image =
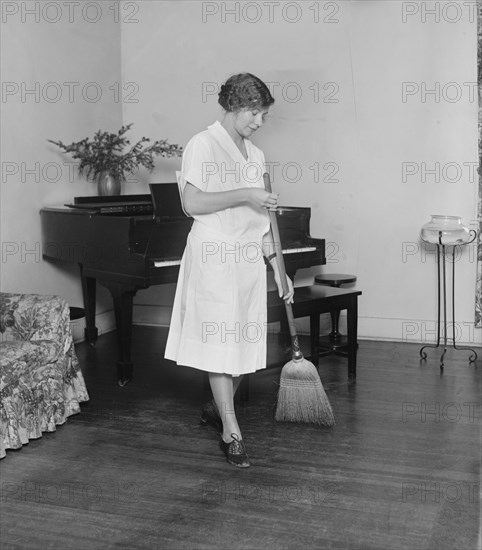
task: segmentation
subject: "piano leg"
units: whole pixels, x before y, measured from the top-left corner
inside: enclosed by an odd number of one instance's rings
[[[83,265],[79,263],[84,305],[86,324],[84,331],[84,335],[85,339],[91,346],[95,346],[98,335],[98,330],[95,324],[96,302],[96,279],[91,277],[86,277],[83,272]]]
[[[117,334],[118,353],[117,372],[119,385],[124,386],[132,379],[133,365],[131,358],[132,325],[133,299],[136,293],[137,289],[130,286],[108,281],[98,281],[110,291],[113,299],[116,322]]]

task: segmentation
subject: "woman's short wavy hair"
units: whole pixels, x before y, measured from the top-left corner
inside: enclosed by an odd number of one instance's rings
[[[257,77],[249,73],[241,73],[230,77],[221,87],[218,97],[219,104],[228,112],[237,112],[244,109],[263,109],[268,107],[274,103],[274,99],[271,94],[266,84]]]

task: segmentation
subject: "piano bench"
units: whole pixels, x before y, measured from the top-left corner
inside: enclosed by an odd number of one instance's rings
[[[340,311],[331,311],[332,330],[331,333],[320,340],[320,350],[319,355],[324,356],[332,354],[340,355],[346,357],[348,356],[346,341],[343,336],[339,331],[339,323]],[[339,288],[343,285],[357,282],[357,278],[355,275],[341,274],[335,273],[331,274],[320,274],[315,276],[315,284],[323,285],[327,285],[332,287]]]
[[[293,308],[294,318],[310,317],[310,354],[307,358],[317,367],[319,362],[319,344],[320,314],[334,312],[347,309],[347,335],[348,379],[356,379],[357,332],[358,310],[358,297],[363,293],[358,290],[337,288],[318,285],[307,286],[295,288]],[[268,295],[268,323],[286,320],[286,312],[284,303],[279,297],[277,291],[270,291]],[[240,400],[247,401],[249,396],[249,377],[245,376],[242,383]],[[267,367],[278,367],[281,365],[275,364]]]

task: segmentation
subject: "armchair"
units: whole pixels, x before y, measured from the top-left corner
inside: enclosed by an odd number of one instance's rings
[[[32,294],[22,294],[0,293],[0,459],[6,457],[6,449],[18,449],[30,440],[42,437],[42,433],[55,431],[57,425],[64,424],[69,416],[80,412],[79,403],[88,400],[88,394],[73,344],[68,305],[64,300],[56,296],[47,296]]]

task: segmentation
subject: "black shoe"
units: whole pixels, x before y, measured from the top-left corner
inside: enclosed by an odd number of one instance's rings
[[[205,404],[202,409],[200,418],[200,422],[203,427],[209,424],[216,428],[219,433],[222,433],[223,429],[222,421],[216,407],[212,401]]]
[[[221,438],[220,446],[224,453],[227,459],[228,463],[241,468],[246,468],[251,466],[248,455],[247,455],[243,441],[239,439],[237,435],[233,433],[230,435],[234,438],[231,442],[227,443]]]

